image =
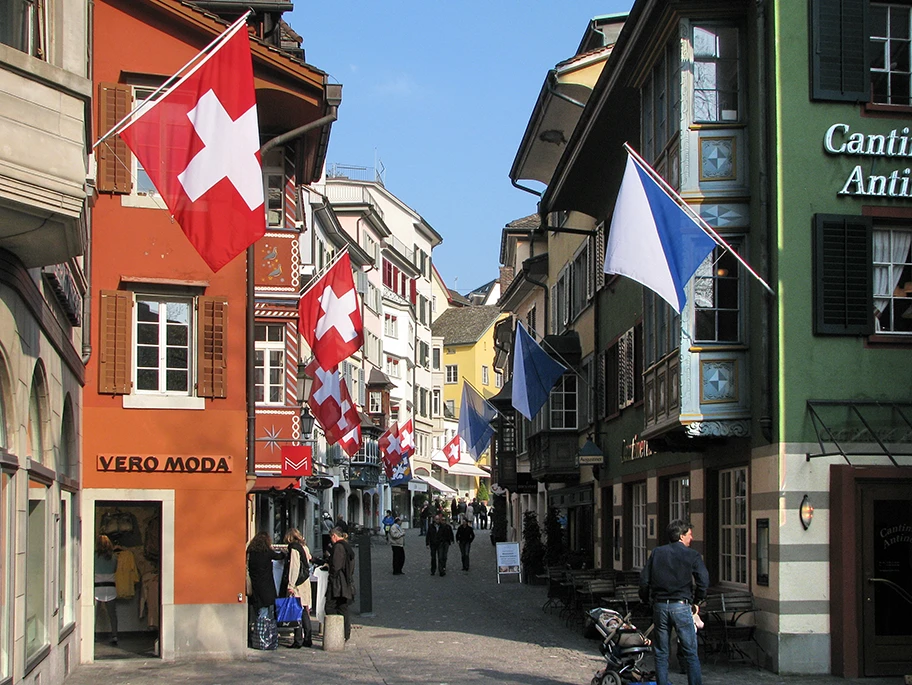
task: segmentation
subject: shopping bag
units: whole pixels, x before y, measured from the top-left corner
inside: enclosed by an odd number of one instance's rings
[[[295,596],[279,598],[275,601],[276,608],[276,621],[281,625],[301,622],[303,611],[301,602],[299,598]]]
[[[250,643],[252,648],[260,650],[275,650],[278,646],[278,630],[276,620],[268,616],[258,616],[250,625]]]

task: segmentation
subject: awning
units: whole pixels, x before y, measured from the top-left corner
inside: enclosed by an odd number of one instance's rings
[[[446,471],[451,475],[461,475],[485,478],[490,478],[490,473],[476,466],[475,462],[467,452],[460,453],[460,460],[457,464],[450,466],[447,458],[441,450],[435,450],[432,454],[432,462]]]
[[[817,457],[841,456],[851,465],[850,456],[859,457],[886,456],[894,466],[907,465],[912,454],[912,403],[905,401],[821,400],[807,400],[807,407],[815,430],[820,452],[806,454],[807,460]]]
[[[251,491],[263,492],[274,488],[280,491],[291,489],[300,489],[300,477],[257,474],[256,480]]]
[[[455,494],[458,492],[432,476],[417,476],[417,475],[412,478],[427,483],[432,488],[443,494]]]

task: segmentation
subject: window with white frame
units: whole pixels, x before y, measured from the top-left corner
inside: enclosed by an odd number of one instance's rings
[[[423,368],[428,368],[430,361],[430,346],[425,341],[418,341],[418,365]]]
[[[489,367],[485,365],[482,365],[481,370],[481,381],[483,385],[489,385],[490,380],[489,375]]]
[[[912,230],[906,227],[895,227],[875,226],[873,233],[873,253],[874,315],[875,331],[879,333],[912,333],[912,255],[909,250],[912,245]]]
[[[381,291],[372,283],[368,280],[367,291],[365,298],[365,305],[374,312],[379,314],[382,306],[382,298]]]
[[[458,365],[446,365],[445,370],[445,382],[448,384],[453,384],[458,383]]]
[[[912,105],[912,62],[910,62],[910,39],[912,39],[912,6],[905,2],[879,3],[871,2],[870,7],[871,33],[870,44],[872,102],[882,104],[908,106]]]
[[[387,355],[385,362],[385,371],[388,377],[393,378],[400,378],[400,359]]]
[[[0,4],[0,43],[43,60],[47,60],[46,49],[46,0],[2,0]]]
[[[285,353],[284,324],[256,324],[255,329],[255,399],[256,403],[275,404],[284,404],[285,378]]]
[[[633,484],[630,491],[631,497],[631,532],[632,566],[638,569],[643,568],[647,560],[647,495],[646,482]]]
[[[383,409],[382,398],[382,391],[370,391],[369,396],[369,413],[382,413]]]
[[[446,400],[444,404],[444,416],[455,418],[455,400]]]
[[[556,383],[549,396],[550,419],[550,427],[554,430],[568,430],[577,428],[577,376],[572,373],[566,373]]]
[[[59,547],[57,601],[58,631],[61,631],[68,626],[75,623],[76,615],[76,603],[78,578],[77,573],[78,566],[76,553],[79,517],[74,493],[67,491],[61,491],[60,496],[59,529],[58,533],[60,543]]]
[[[263,168],[265,199],[265,205],[267,228],[281,228],[285,226],[285,186],[286,182],[284,160],[284,147],[278,147],[269,151],[263,160]]]
[[[660,166],[665,158],[665,148],[680,129],[680,86],[681,70],[679,42],[676,37],[660,54],[641,90],[643,145],[643,154],[647,160],[653,160]],[[677,187],[677,179],[673,172],[667,179],[673,187]]]
[[[175,299],[145,295],[136,295],[135,358],[134,386],[137,393],[189,395],[191,391],[190,375],[192,302],[188,299]]]
[[[440,389],[432,389],[432,417],[437,417],[441,415],[441,393]]]
[[[592,267],[590,257],[589,243],[588,239],[581,247],[574,258],[570,266],[569,305],[569,319],[572,320],[582,312],[588,304],[592,295]]]
[[[496,388],[503,388],[503,373],[499,371],[495,371],[494,383]]]
[[[741,341],[740,310],[740,285],[738,264],[736,259],[729,250],[717,247],[699,266],[693,277],[694,297],[694,340],[701,342],[716,342],[735,343]],[[737,243],[732,244],[737,250]]]
[[[689,475],[670,478],[668,482],[669,494],[669,521],[680,520],[687,522],[690,520],[690,492]]]
[[[418,388],[418,414],[422,417],[428,417],[428,390],[425,388]]]
[[[741,90],[739,82],[739,57],[740,49],[738,28],[731,26],[712,24],[693,25],[693,43],[694,121],[703,123],[734,122],[739,120],[739,94]]]
[[[141,163],[135,155],[130,155],[131,159],[132,188],[130,194],[124,197],[124,204],[131,206],[161,209],[165,208],[164,202]],[[152,87],[135,86],[132,88],[133,94],[133,106],[135,110],[147,100],[151,98],[156,89]],[[154,99],[158,99],[162,94],[157,94]]]
[[[29,661],[49,643],[49,632],[47,623],[48,545],[49,489],[45,483],[30,478],[28,482],[28,506],[26,514],[26,532],[24,620],[25,628],[25,662]]]
[[[365,331],[364,335],[365,339],[364,347],[366,359],[378,368],[382,366],[382,343],[381,339],[369,331]]]
[[[438,347],[434,347],[432,353],[432,370],[440,370],[441,366],[441,349]]]
[[[526,315],[526,327],[529,332],[533,335],[537,332],[536,325],[536,306],[531,306]]]
[[[747,500],[748,486],[746,466],[719,471],[719,521],[720,525],[719,556],[719,577],[721,581],[743,584],[747,584],[748,558],[748,527]]]
[[[386,314],[384,316],[384,335],[389,338],[398,338],[398,318],[396,315]]]
[[[632,405],[635,400],[635,391],[637,380],[635,372],[635,361],[636,353],[634,328],[631,328],[622,335],[618,341],[618,369],[617,373],[618,383],[618,407],[622,409]]]

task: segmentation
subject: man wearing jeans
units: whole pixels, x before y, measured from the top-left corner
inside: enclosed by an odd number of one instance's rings
[[[702,676],[697,651],[697,640],[692,608],[705,597],[709,581],[708,571],[700,553],[690,548],[693,537],[690,523],[680,520],[673,520],[667,528],[669,543],[654,549],[641,573],[639,592],[642,602],[653,604],[653,617],[655,629],[655,657],[657,685],[668,685],[669,644],[672,627],[676,631],[687,668],[689,685],[702,685]]]

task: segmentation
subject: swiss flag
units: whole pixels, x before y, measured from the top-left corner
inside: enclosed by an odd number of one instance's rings
[[[241,22],[219,47],[204,57],[163,96],[140,107],[133,120],[120,134],[140,162],[182,230],[211,269],[217,271],[265,234],[263,182],[259,150],[260,144],[251,55],[246,25]]]
[[[460,461],[461,443],[461,437],[457,434],[445,445],[442,451],[447,458],[450,468]]]
[[[355,287],[349,255],[345,252],[327,272],[312,285],[302,297],[299,304],[300,330],[321,366],[326,369],[334,367],[360,349],[363,343],[363,328],[358,296]]]
[[[414,436],[413,420],[409,418],[399,429],[400,450],[403,455],[410,456],[414,453],[415,449]]]
[[[393,423],[381,436],[378,441],[380,452],[381,461],[383,462],[386,474],[388,478],[392,478],[393,472],[393,468],[402,460],[402,450],[400,442],[398,423]]]
[[[354,456],[362,446],[362,437],[360,420],[351,430],[340,438],[339,443],[341,449],[350,457]]]
[[[312,446],[281,446],[281,452],[282,463],[281,466],[281,474],[284,476],[312,476]]]
[[[332,427],[337,426],[342,418],[342,406],[341,381],[337,367],[333,367],[329,370],[324,369],[317,360],[313,360],[305,369],[305,373],[313,380],[308,403],[315,418],[328,436]]]
[[[357,428],[359,433],[355,452],[360,446],[360,416],[356,406],[352,400],[346,382],[340,378],[339,383],[340,393],[339,404],[341,411],[340,421],[325,430],[327,440],[331,445],[342,441]],[[348,438],[349,449],[354,442],[354,438]]]

